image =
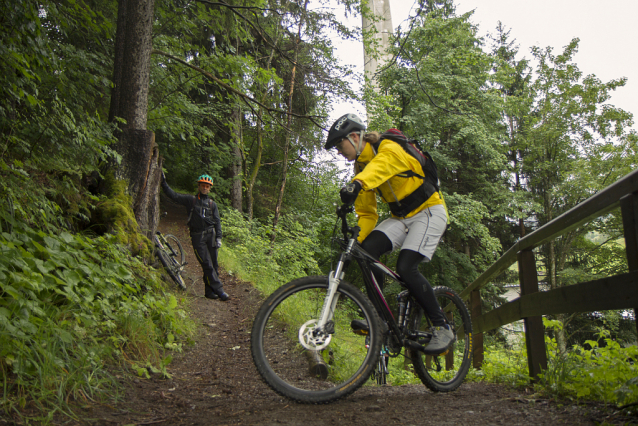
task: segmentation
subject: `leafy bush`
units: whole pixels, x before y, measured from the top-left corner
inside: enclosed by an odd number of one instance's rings
[[[59,206],[45,198],[40,198],[35,206],[22,204],[18,198],[11,202],[12,208],[0,211],[2,230],[0,234],[0,372],[3,383],[2,405],[5,411],[22,415],[29,409],[44,412],[66,411],[67,403],[75,401],[97,401],[116,396],[117,383],[108,372],[108,366],[118,363],[135,363],[138,359],[164,372],[167,359],[163,359],[163,349],[179,350],[192,332],[192,326],[183,309],[183,301],[166,292],[158,274],[116,241],[117,235],[89,236],[71,233],[64,229]]]
[[[545,340],[548,351],[548,369],[539,375],[539,380],[534,386],[537,391],[562,398],[596,400],[618,405],[632,404],[638,401],[638,366],[635,362],[638,358],[638,347],[634,345],[623,347],[610,337],[609,331],[601,330],[598,341],[589,340],[584,343],[589,349],[576,344],[565,356],[560,356],[555,339],[546,335]],[[482,380],[495,383],[503,383],[515,386],[526,386],[530,384],[528,370],[526,349],[523,344],[518,348],[508,349],[495,345],[491,345],[485,349],[485,358],[481,370],[471,370],[467,380]],[[543,318],[544,326],[550,329],[563,327],[561,322]]]
[[[238,273],[243,279],[253,282],[256,287],[265,294],[269,294],[280,286],[295,278],[319,273],[319,268],[314,256],[316,242],[313,228],[304,227],[298,222],[287,216],[281,218],[277,236],[273,243],[270,239],[270,226],[262,225],[258,220],[249,221],[239,212],[233,209],[223,209],[221,216],[225,247],[220,251],[220,260],[225,266],[229,273]]]
[[[619,405],[634,403],[638,401],[638,366],[634,363],[638,358],[638,347],[634,345],[623,347],[617,342],[611,339],[609,331],[601,329],[598,341],[589,340],[584,343],[592,349],[587,349],[583,346],[576,345],[564,356],[559,355],[556,342],[553,338],[545,337],[549,355],[548,370],[541,375],[540,388],[545,392],[566,397],[596,400]],[[562,327],[561,322],[543,319],[545,326],[552,328]]]

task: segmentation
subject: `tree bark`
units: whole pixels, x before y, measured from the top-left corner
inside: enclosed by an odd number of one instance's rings
[[[114,122],[116,117],[120,116],[119,107],[122,79],[122,69],[124,61],[124,56],[126,32],[127,0],[119,0],[118,5],[117,28],[116,32],[114,61],[113,78],[112,82],[114,86],[111,92],[111,98],[108,122]]]
[[[275,240],[277,233],[277,229],[276,229],[281,212],[281,208],[287,180],[288,164],[289,150],[292,137],[291,133],[293,100],[293,97],[295,85],[295,79],[299,52],[299,48],[301,41],[301,29],[306,16],[308,0],[306,0],[304,6],[303,14],[300,19],[297,38],[295,43],[294,56],[294,63],[291,74],[288,111],[288,124],[289,134],[285,136],[282,176],[282,181],[276,206],[274,216],[271,237],[271,247]]]
[[[114,167],[115,178],[128,181],[128,192],[132,199],[132,207],[140,229],[149,237],[155,232],[159,218],[159,184],[161,168],[161,161],[153,132],[146,130],[150,71],[150,60],[152,48],[152,28],[154,13],[154,0],[118,0],[118,22],[114,68],[114,78],[115,88],[112,96],[109,115],[111,120],[120,117],[126,120],[126,124],[122,126],[118,142],[114,148],[122,158],[121,162]]]
[[[254,187],[259,170],[261,165],[261,161],[263,150],[263,128],[261,123],[259,120],[258,123],[257,136],[258,140],[257,153],[254,164],[247,187],[246,191],[247,199],[247,210],[248,218],[252,220],[254,213],[254,200],[253,193]],[[260,106],[258,117],[260,121],[262,115],[262,110]]]
[[[229,168],[229,177],[231,181],[231,187],[230,194],[231,206],[235,209],[241,212],[243,211],[242,207],[243,203],[242,192],[242,184],[243,180],[242,175],[242,151],[241,147],[242,143],[242,127],[241,116],[239,107],[234,107],[232,117],[234,131],[232,129],[230,141],[233,158]]]
[[[152,48],[152,33],[154,9],[154,0],[127,0],[125,37],[119,111],[121,115],[127,122],[125,128],[136,129],[146,129],[148,105],[148,96],[150,73],[150,60]]]

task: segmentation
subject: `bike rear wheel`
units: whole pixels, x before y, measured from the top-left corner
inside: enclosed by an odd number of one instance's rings
[[[406,349],[407,355],[412,361],[416,374],[426,387],[435,392],[447,392],[455,390],[461,385],[471,365],[472,347],[472,326],[470,314],[465,304],[458,294],[448,287],[434,287],[434,293],[439,304],[448,318],[448,322],[455,332],[456,340],[449,349],[447,353],[436,356],[426,355],[422,352],[414,349]],[[421,308],[413,301],[415,309],[410,313],[409,324],[413,332],[428,333],[432,328],[432,324]]]
[[[378,315],[368,299],[356,287],[342,282],[337,290],[338,301],[333,316],[334,330],[326,333],[316,327],[328,289],[328,278],[324,276],[312,276],[294,280],[281,287],[266,299],[255,318],[251,334],[251,349],[254,362],[261,376],[273,390],[293,400],[304,403],[325,403],[334,401],[350,394],[363,385],[376,368],[381,346],[381,330]],[[355,319],[368,321],[370,341],[366,344],[366,335],[355,334],[350,324]]]

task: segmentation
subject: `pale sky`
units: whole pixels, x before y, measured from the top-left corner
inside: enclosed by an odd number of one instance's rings
[[[634,114],[634,123],[638,114],[638,39],[638,0],[608,0],[604,2],[589,0],[538,0],[532,1],[510,0],[456,0],[457,14],[476,10],[470,21],[479,26],[479,35],[483,36],[494,31],[499,20],[510,30],[510,36],[519,46],[519,56],[531,59],[530,47],[535,46],[543,47],[552,46],[555,53],[560,53],[573,37],[580,38],[578,53],[574,57],[574,61],[584,75],[594,74],[603,82],[622,77],[628,77],[626,85],[614,92],[609,103]],[[346,63],[354,64],[358,72],[363,73],[363,49],[360,43],[339,43],[338,54]],[[408,24],[405,20],[416,3],[412,0],[392,0],[391,9],[394,28],[402,24],[403,30],[407,30]],[[337,117],[352,110],[364,116],[364,108],[360,105],[341,105],[336,105],[332,116]],[[359,18],[352,23],[360,27],[361,23]]]

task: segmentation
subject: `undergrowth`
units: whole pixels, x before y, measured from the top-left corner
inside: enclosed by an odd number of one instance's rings
[[[316,246],[315,230],[307,228],[290,218],[285,216],[281,218],[276,240],[272,243],[270,237],[271,227],[262,224],[257,220],[249,221],[239,212],[233,209],[223,209],[221,217],[224,240],[224,246],[220,252],[220,261],[231,276],[236,273],[241,279],[251,282],[266,296],[282,285],[296,278],[319,274],[320,270],[314,255],[317,250]]]
[[[548,369],[541,373],[537,382],[533,385],[536,392],[552,397],[576,401],[598,401],[620,407],[638,402],[638,347],[634,345],[624,347],[610,337],[609,330],[600,330],[597,341],[589,340],[584,343],[588,346],[575,345],[567,353],[560,355],[555,338],[545,336],[548,358]],[[511,348],[505,348],[494,345],[486,349],[484,362],[480,371],[472,370],[469,376],[469,380],[483,380],[494,383],[503,383],[519,387],[530,385],[525,344],[521,344]],[[558,328],[563,326],[559,321],[542,318],[546,328]]]
[[[55,202],[34,191],[17,192],[16,179],[6,180],[0,184],[0,194],[6,202],[0,212],[0,372],[2,383],[1,409],[15,420],[47,424],[58,414],[73,418],[74,406],[92,404],[117,398],[119,389],[117,380],[110,371],[132,368],[132,373],[147,376],[149,371],[167,375],[166,366],[170,360],[170,350],[179,351],[192,334],[193,327],[184,310],[185,301],[167,290],[159,274],[147,264],[149,259],[133,255],[130,245],[125,246],[117,233],[96,234],[75,232],[66,212]],[[85,205],[87,216],[91,214],[91,205]],[[4,176],[16,178],[15,173]],[[102,200],[94,199],[93,206]]]

